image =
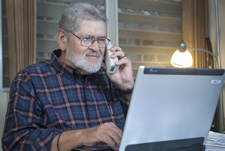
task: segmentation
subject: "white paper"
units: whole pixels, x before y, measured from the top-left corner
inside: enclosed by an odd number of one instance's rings
[[[208,136],[205,146],[206,144],[206,151],[225,151],[225,134],[215,132],[211,131],[210,131],[208,135]]]

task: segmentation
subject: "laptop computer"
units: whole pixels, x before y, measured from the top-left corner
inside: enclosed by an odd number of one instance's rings
[[[197,151],[204,150],[204,146],[207,137],[210,130],[214,115],[222,89],[225,77],[223,69],[204,69],[184,68],[186,69],[175,68],[147,67],[139,66],[130,105],[128,111],[125,124],[119,149],[119,151],[157,150],[160,151],[170,150],[177,151],[186,150]]]
[[[200,151],[205,149],[204,145],[209,132],[214,115],[222,89],[225,77],[223,69],[202,69],[184,68],[186,69],[176,68],[148,67],[140,66],[138,69],[133,92],[124,127],[121,141],[119,151],[196,151]],[[102,144],[104,145],[97,145],[90,147],[77,149],[82,151],[93,150],[111,150],[108,145]]]

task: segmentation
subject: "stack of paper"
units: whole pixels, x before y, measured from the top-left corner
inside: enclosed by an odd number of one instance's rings
[[[219,133],[214,132],[210,131],[206,142],[206,151],[225,151],[225,134]]]

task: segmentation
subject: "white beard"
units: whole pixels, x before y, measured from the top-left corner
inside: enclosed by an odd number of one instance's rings
[[[73,53],[71,49],[70,48],[70,44],[68,44],[68,47],[66,49],[65,56],[68,60],[72,62],[72,64],[78,68],[79,68],[89,73],[96,73],[101,67],[102,61],[102,57],[99,51],[95,52],[94,52],[90,50],[87,50],[83,53],[82,58],[78,58],[80,57],[74,52]],[[97,64],[91,63],[85,60],[87,54],[88,55],[90,54],[94,54],[98,56],[98,60]]]

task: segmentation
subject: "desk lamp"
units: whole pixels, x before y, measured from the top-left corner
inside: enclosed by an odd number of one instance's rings
[[[183,42],[181,42],[179,46],[179,50],[178,48],[173,54],[171,58],[171,64],[175,67],[180,67],[184,68],[187,67],[191,67],[193,63],[193,59],[191,54],[187,49],[195,50],[200,51],[202,51],[208,53],[215,58],[216,64],[216,68],[218,68],[218,62],[217,58],[213,53],[208,50],[199,48],[193,48],[187,47],[185,43]]]

